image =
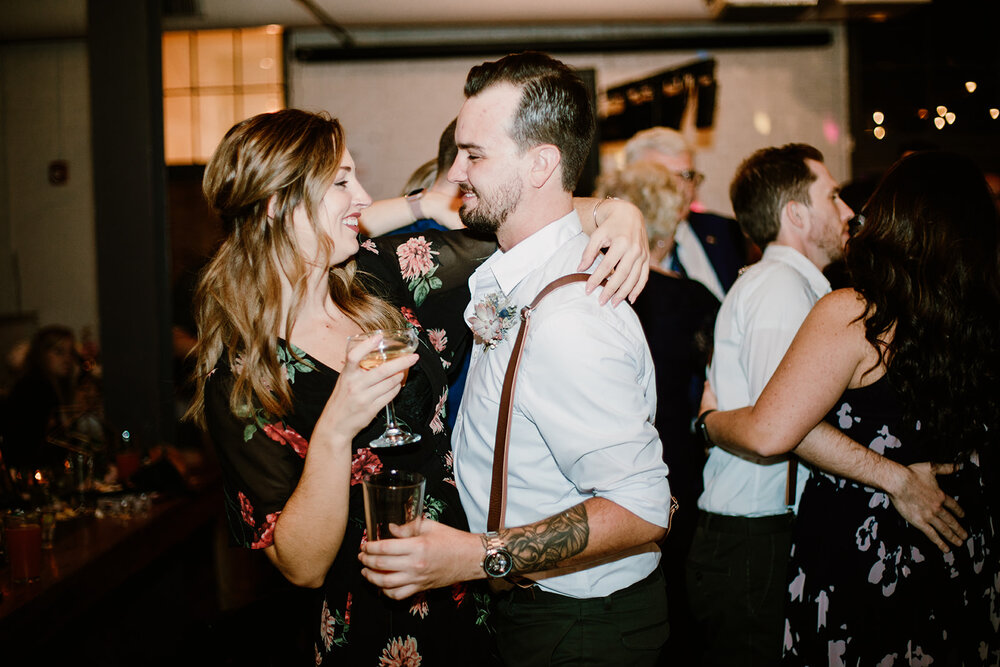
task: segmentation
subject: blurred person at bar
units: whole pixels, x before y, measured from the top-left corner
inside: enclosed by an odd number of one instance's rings
[[[67,451],[48,442],[52,435],[61,435],[70,424],[69,407],[75,402],[75,386],[79,368],[73,331],[62,325],[49,325],[36,332],[32,339],[19,376],[2,406],[1,434],[4,460],[9,468],[27,471],[60,466],[66,455]]]
[[[396,469],[422,473],[427,480],[425,516],[455,527],[468,527],[453,481],[448,431],[442,416],[448,378],[440,353],[446,341],[472,336],[462,321],[469,273],[496,248],[496,241],[463,233],[424,231],[421,235],[358,239],[359,218],[372,201],[360,183],[339,122],[324,115],[290,109],[245,120],[229,130],[205,170],[204,193],[226,227],[227,237],[203,273],[195,298],[198,333],[195,401],[189,414],[208,429],[223,468],[228,523],[234,544],[263,551],[290,583],[320,590],[302,613],[286,610],[311,636],[306,654],[294,657],[312,664],[491,664],[485,594],[475,585],[457,584],[394,601],[363,580],[357,555],[366,540],[361,478],[367,473]],[[378,337],[347,352],[347,337],[367,330],[408,327],[420,332],[419,354],[405,355],[363,372],[358,362],[375,347]],[[369,442],[384,429],[381,408],[394,399],[398,415],[422,438],[415,444],[387,449],[369,449]],[[587,251],[591,263],[610,232],[605,221]],[[626,266],[616,276],[626,295],[637,285],[624,279],[636,266]],[[611,246],[607,256],[642,257]]]

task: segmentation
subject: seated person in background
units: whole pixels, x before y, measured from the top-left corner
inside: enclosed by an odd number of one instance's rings
[[[650,245],[650,275],[647,285],[634,304],[651,352],[655,370],[657,399],[655,425],[663,445],[663,459],[668,464],[670,488],[679,505],[670,533],[661,545],[661,566],[666,580],[671,633],[662,659],[669,664],[692,664],[690,614],[684,579],[685,560],[694,534],[697,500],[703,489],[702,476],[706,455],[704,446],[691,429],[697,415],[709,360],[715,319],[720,303],[703,284],[659,267],[660,261],[672,252],[674,232],[680,219],[685,201],[670,170],[655,162],[637,162],[620,171],[604,174],[598,180],[595,196],[622,198],[636,205],[645,218]]]
[[[62,432],[69,424],[64,419],[66,409],[74,400],[74,388],[78,370],[74,333],[68,328],[57,324],[41,328],[33,337],[21,373],[3,404],[0,431],[2,435],[3,456],[8,468],[29,470],[58,466],[65,459],[66,451],[47,442],[49,435]]]
[[[693,152],[681,132],[665,127],[654,127],[636,133],[625,145],[625,160],[627,165],[642,161],[656,162],[670,170],[675,176],[684,199],[681,209],[681,221],[678,225],[674,237],[676,245],[673,251],[663,258],[661,265],[702,283],[721,301],[738,275],[740,268],[761,256],[759,251],[748,241],[735,220],[714,214],[692,210],[703,175],[695,170]]]

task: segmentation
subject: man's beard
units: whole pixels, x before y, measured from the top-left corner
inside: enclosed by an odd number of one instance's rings
[[[477,197],[477,205],[471,208],[464,202],[460,208],[459,213],[460,218],[467,228],[475,232],[495,234],[519,204],[521,196],[520,183],[515,180],[510,180],[498,188],[494,197],[490,199],[484,198],[481,193],[470,186],[463,191],[472,191]]]

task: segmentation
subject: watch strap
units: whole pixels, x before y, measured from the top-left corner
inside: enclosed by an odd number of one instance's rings
[[[421,200],[423,197],[425,190],[424,188],[419,188],[405,195],[405,199],[413,216],[413,222],[426,218],[422,210]]]

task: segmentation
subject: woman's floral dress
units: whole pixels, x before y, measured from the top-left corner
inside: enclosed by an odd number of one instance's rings
[[[388,599],[362,577],[357,555],[366,537],[361,481],[363,474],[395,468],[422,473],[426,479],[425,516],[461,529],[468,529],[452,476],[450,442],[443,418],[448,382],[446,368],[463,355],[470,338],[460,316],[468,298],[467,278],[472,270],[495,250],[495,245],[458,232],[425,232],[418,236],[363,240],[358,259],[359,274],[371,290],[397,306],[420,335],[420,360],[409,372],[405,386],[395,401],[397,416],[423,437],[417,444],[389,449],[371,449],[366,444],[384,430],[384,415],[377,417],[354,441],[348,523],[343,543],[316,599],[310,627],[316,664],[404,667],[462,664],[491,664],[491,639],[487,625],[487,599],[484,587],[466,583],[422,593],[399,602]],[[206,388],[206,410],[210,435],[216,446],[224,474],[226,510],[231,534],[237,545],[258,549],[272,545],[275,522],[299,480],[315,424],[339,375],[306,353],[282,342],[277,352],[294,394],[294,411],[281,419],[255,408],[233,416],[228,405],[234,374],[241,372],[238,362],[233,369],[221,360]]]
[[[970,534],[964,545],[944,554],[924,534],[901,519],[885,493],[830,474],[814,472],[802,496],[796,525],[790,568],[783,665],[913,666],[996,665],[1000,662],[1000,572],[996,517],[992,514],[977,455],[971,454],[957,474],[938,477],[942,490],[956,498],[967,514],[961,522]],[[869,386],[846,391],[826,419],[856,441],[903,465],[935,459],[929,446],[932,434],[920,431],[920,424],[903,424],[900,399],[885,376]]]

